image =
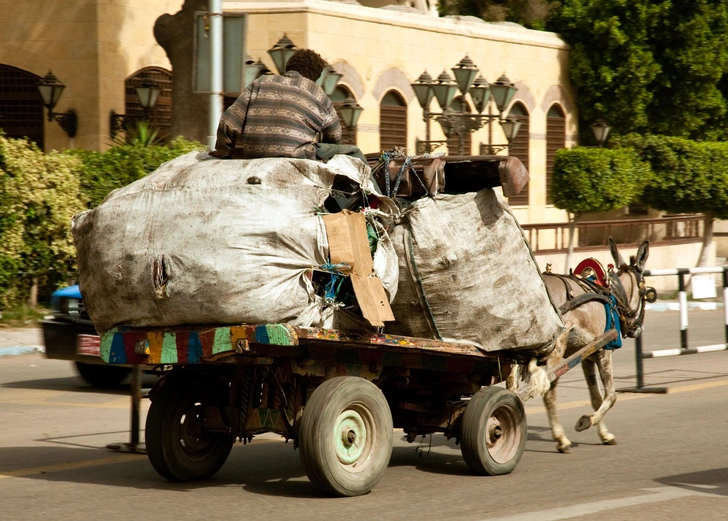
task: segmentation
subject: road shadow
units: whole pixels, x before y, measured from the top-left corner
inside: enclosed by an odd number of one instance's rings
[[[26,380],[1,383],[0,388],[17,389],[27,389],[52,391],[88,393],[122,395],[129,395],[130,391],[130,385],[128,380],[117,385],[103,388],[91,385],[86,383],[78,376],[68,376],[55,378]],[[142,387],[148,389],[156,382],[157,377],[153,375],[143,375],[142,380]]]
[[[674,475],[656,479],[654,480],[662,484],[702,493],[728,497],[728,468],[719,468],[704,471]]]

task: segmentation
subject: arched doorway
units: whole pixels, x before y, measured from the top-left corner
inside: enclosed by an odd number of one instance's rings
[[[153,80],[161,90],[156,103],[149,113],[148,119],[152,127],[158,131],[160,136],[166,135],[170,132],[172,105],[172,72],[160,67],[144,67],[125,79],[125,114],[136,120],[143,119],[144,111],[139,101],[135,88],[139,86],[146,80]]]
[[[395,146],[403,147],[407,147],[407,108],[406,103],[400,94],[395,91],[391,90],[385,94],[380,103],[380,149],[384,151],[394,150]]]
[[[37,88],[40,77],[26,71],[11,66],[0,64],[0,126],[7,137],[16,138],[26,138],[35,143],[42,151],[44,144],[44,111],[41,98]]]
[[[349,129],[344,125],[339,112],[339,108],[343,105],[344,101],[348,98],[354,99],[353,93],[346,87],[342,85],[338,85],[330,97],[332,101],[341,122],[342,132],[342,144],[347,144],[356,145],[357,143],[356,127]]]
[[[567,146],[565,141],[566,133],[565,114],[562,108],[558,104],[553,104],[547,113],[546,152],[546,204],[553,204],[551,193],[551,186],[553,174],[554,159],[557,151]]]
[[[518,158],[528,170],[529,168],[529,115],[525,106],[520,102],[514,103],[509,112],[509,116],[513,116],[522,123],[515,138],[511,141],[508,153],[510,156],[514,156]],[[513,206],[518,205],[529,205],[529,188],[527,184],[519,194],[509,198],[509,205]]]

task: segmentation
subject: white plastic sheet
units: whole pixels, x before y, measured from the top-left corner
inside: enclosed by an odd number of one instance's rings
[[[563,327],[560,317],[549,297],[531,251],[517,222],[502,199],[490,188],[461,195],[442,195],[417,201],[401,223],[391,234],[399,259],[399,283],[397,296],[391,305],[397,322],[386,326],[386,331],[391,333],[469,343],[489,351],[520,349],[537,352],[549,351]]]
[[[190,153],[167,163],[148,176],[111,193],[99,207],[75,216],[72,227],[78,254],[80,288],[90,317],[100,333],[118,325],[137,327],[153,327],[192,324],[272,323],[291,322],[304,313],[300,326],[320,322],[323,309],[310,282],[311,270],[328,262],[326,232],[319,213],[337,175],[343,175],[371,189],[368,166],[348,156],[336,156],[326,164],[296,159],[218,160],[204,153]],[[389,287],[390,295],[396,294],[396,287]]]

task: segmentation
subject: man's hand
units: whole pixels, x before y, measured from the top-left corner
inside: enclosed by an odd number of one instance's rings
[[[209,152],[209,155],[213,156],[213,157],[225,159],[229,157],[226,153],[218,150],[213,150]]]

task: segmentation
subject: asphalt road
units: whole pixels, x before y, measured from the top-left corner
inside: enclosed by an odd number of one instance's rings
[[[520,465],[508,476],[482,477],[472,476],[461,458],[459,447],[437,435],[411,445],[402,440],[402,433],[397,431],[391,464],[372,493],[364,497],[339,499],[323,497],[308,480],[295,450],[274,436],[260,436],[247,446],[236,444],[224,468],[210,481],[190,484],[168,483],[155,473],[145,456],[110,452],[105,445],[129,440],[129,400],[126,386],[102,392],[86,386],[74,375],[69,362],[47,360],[39,353],[0,357],[0,520],[181,520],[185,519],[318,520],[326,518],[388,520],[481,520],[544,521],[562,519],[615,520],[726,520],[728,511],[728,351],[644,361],[646,385],[669,387],[668,394],[621,394],[606,419],[619,444],[615,446],[602,446],[594,429],[579,433],[572,431],[577,418],[591,410],[579,368],[564,375],[559,386],[561,418],[574,445],[570,454],[557,453],[540,399],[527,403],[528,441]],[[649,313],[644,340],[646,350],[673,348],[679,344],[677,312]],[[724,342],[723,311],[690,313],[689,339],[692,346]],[[634,386],[635,366],[632,341],[615,354],[615,376],[618,389]]]

